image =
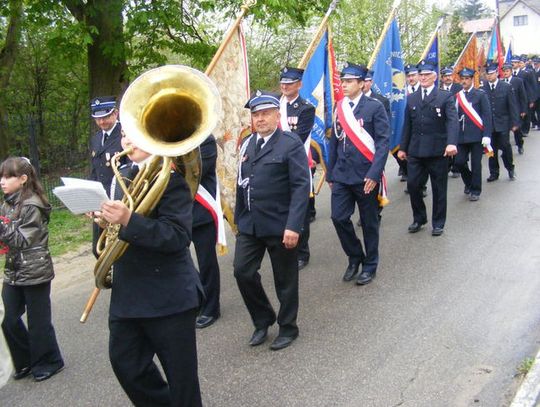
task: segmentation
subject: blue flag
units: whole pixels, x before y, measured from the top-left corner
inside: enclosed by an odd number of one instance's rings
[[[401,47],[399,29],[396,19],[394,19],[383,39],[380,50],[374,63],[372,69],[374,70],[373,83],[373,90],[389,99],[391,107],[391,124],[392,132],[390,142],[390,150],[395,151],[399,146],[401,139],[406,101],[405,95],[406,81],[404,70],[403,56]]]
[[[332,117],[334,101],[334,69],[335,63],[332,46],[328,36],[327,30],[322,37],[319,43],[307,65],[302,80],[302,87],[299,94],[314,105],[316,109],[315,122],[311,134],[311,139],[315,141],[320,146],[324,161],[328,163],[328,139],[326,136],[327,130],[331,129],[332,125]]]
[[[438,87],[438,79],[440,71],[439,50],[439,30],[437,29],[436,35],[435,35],[431,45],[425,59],[430,61],[434,63],[434,67],[435,71],[437,74],[437,79],[435,82],[435,86]]]
[[[512,43],[510,42],[508,46],[508,47],[505,58],[505,63],[511,63],[512,58],[513,56],[512,47]]]

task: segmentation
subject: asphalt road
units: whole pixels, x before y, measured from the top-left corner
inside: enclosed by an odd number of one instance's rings
[[[220,258],[222,274],[222,318],[213,326],[198,333],[199,371],[204,406],[242,407],[247,406],[341,406],[345,407],[438,406],[506,406],[515,391],[517,368],[525,358],[535,354],[540,344],[540,170],[540,131],[532,131],[525,144],[525,156],[515,156],[517,181],[509,182],[503,169],[500,181],[484,185],[480,202],[470,202],[465,198],[461,179],[449,179],[448,218],[443,237],[431,237],[429,225],[417,234],[407,234],[407,226],[412,220],[408,196],[403,193],[404,186],[396,176],[397,168],[391,156],[387,165],[391,204],[384,210],[381,229],[380,264],[376,280],[365,288],[340,281],[347,264],[329,216],[329,191],[326,185],[317,200],[317,221],[312,224],[311,261],[300,277],[300,338],[289,348],[279,352],[270,351],[267,344],[253,349],[246,344],[253,329],[232,275],[232,254]],[[9,383],[0,390],[0,406],[130,406],[115,378],[108,362],[107,310],[109,295],[103,292],[86,325],[77,322],[92,287],[91,258],[87,253],[58,261],[58,276],[53,285],[54,320],[60,345],[66,361],[66,369],[46,382],[36,383],[29,379]],[[276,304],[269,264],[266,259],[261,270],[272,301]],[[278,333],[275,325],[271,330],[271,339]],[[488,176],[484,159],[484,179]]]

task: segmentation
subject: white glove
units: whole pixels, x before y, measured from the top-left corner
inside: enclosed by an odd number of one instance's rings
[[[491,144],[491,140],[490,137],[482,137],[482,141],[481,142],[484,147],[486,147],[486,146]]]

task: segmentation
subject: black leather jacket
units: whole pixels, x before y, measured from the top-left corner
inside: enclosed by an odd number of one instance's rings
[[[37,195],[33,195],[21,203],[20,216],[16,216],[16,209],[19,204],[20,192],[5,197],[5,201],[0,208],[0,215],[7,217],[10,221],[0,226],[0,241],[7,245],[9,250],[6,256],[4,282],[11,285],[22,286],[35,285],[47,282],[54,278],[54,273],[52,261],[48,248],[48,223],[51,210],[50,205],[44,205]]]

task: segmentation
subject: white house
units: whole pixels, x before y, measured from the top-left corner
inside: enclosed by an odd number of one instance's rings
[[[540,19],[540,0],[499,0],[499,10],[501,35],[506,48],[511,41],[512,43],[512,50],[514,54],[533,54],[540,55],[540,43],[539,39]]]

